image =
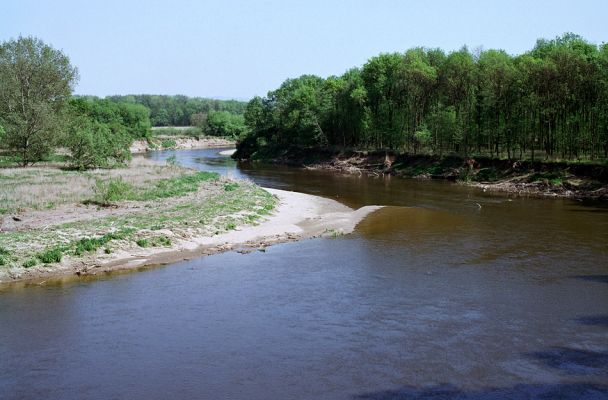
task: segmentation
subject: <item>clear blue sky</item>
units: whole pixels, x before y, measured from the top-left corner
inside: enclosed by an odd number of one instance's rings
[[[442,1],[355,0],[259,1],[231,0],[199,1],[177,0],[156,1],[108,0],[103,1],[61,0],[36,1],[30,0],[9,0],[1,6],[0,41],[22,35],[33,35],[64,51],[79,69],[81,78],[76,90],[78,94],[98,95],[147,93],[247,99],[255,95],[263,95],[275,88],[286,78],[308,73],[325,76],[342,73],[350,67],[362,65],[368,58],[382,52],[402,51],[415,46],[439,47],[449,51],[466,44],[471,48],[501,48],[513,54],[528,51],[539,37],[552,38],[568,31],[578,33],[597,45],[608,40],[608,1],[513,0],[493,1],[448,0]]]

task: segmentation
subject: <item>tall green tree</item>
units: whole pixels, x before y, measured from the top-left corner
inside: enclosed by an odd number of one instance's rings
[[[77,69],[71,65],[66,55],[34,37],[20,37],[1,43],[0,48],[0,120],[6,131],[2,138],[2,146],[13,150],[19,154],[23,166],[39,161],[47,155],[59,138],[64,120],[62,112],[78,78]]]

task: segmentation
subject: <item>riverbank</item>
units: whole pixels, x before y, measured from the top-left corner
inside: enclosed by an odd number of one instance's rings
[[[191,137],[169,136],[158,135],[149,140],[135,140],[131,145],[130,150],[132,154],[139,154],[154,150],[171,149],[194,149],[217,148],[228,147],[235,146],[235,141],[220,137],[200,137],[202,138]]]
[[[173,165],[161,165],[136,157],[129,168],[93,171],[82,173],[47,167],[22,169],[2,169],[0,176],[5,189],[0,200],[0,283],[28,280],[41,280],[70,275],[90,275],[165,263],[235,249],[242,251],[262,250],[270,244],[323,235],[336,235],[351,232],[360,219],[377,208],[368,207],[355,211],[335,201],[303,194],[262,188],[250,182],[223,179],[216,174],[189,170]]]
[[[470,158],[450,156],[408,155],[382,151],[344,151],[333,149],[312,149],[292,148],[281,152],[275,151],[260,155],[257,159],[266,162],[295,166],[311,169],[322,169],[351,174],[364,174],[376,176],[388,175],[406,178],[447,180],[460,184],[476,187],[486,192],[492,192],[523,196],[587,199],[608,201],[608,166],[599,164],[531,161],[515,161],[492,159],[484,157]],[[244,158],[242,153],[237,150],[234,158]]]

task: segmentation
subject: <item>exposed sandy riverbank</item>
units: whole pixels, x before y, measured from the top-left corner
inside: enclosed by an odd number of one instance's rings
[[[238,226],[236,230],[209,237],[174,238],[170,248],[140,248],[125,250],[118,250],[111,254],[98,254],[92,259],[85,261],[64,262],[43,268],[28,269],[17,277],[5,274],[0,277],[0,283],[20,281],[40,281],[72,275],[92,275],[114,271],[132,269],[150,265],[165,264],[204,255],[208,255],[231,250],[248,251],[263,250],[267,245],[326,235],[330,236],[349,233],[353,231],[356,225],[367,215],[381,207],[375,206],[367,206],[355,211],[336,201],[316,196],[294,192],[272,189],[265,189],[279,199],[279,204],[273,213],[257,225]]]
[[[162,137],[159,136],[154,139],[152,144],[145,140],[137,140],[132,143],[130,150],[132,154],[146,153],[147,151],[163,149],[162,145],[164,140],[170,140],[176,143],[169,148],[173,149],[194,149],[215,148],[228,147],[236,145],[234,141],[218,137],[206,137],[199,139],[188,137],[170,137],[172,136]]]

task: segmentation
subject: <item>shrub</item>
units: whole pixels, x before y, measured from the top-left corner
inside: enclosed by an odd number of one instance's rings
[[[234,182],[229,182],[231,183],[226,183],[224,186],[224,190],[227,191],[232,191],[236,190],[239,186],[238,183]]]
[[[10,252],[5,248],[1,246],[0,247],[0,255],[6,256],[10,255]]]
[[[45,264],[53,263],[57,263],[61,262],[62,258],[62,250],[58,248],[54,248],[52,249],[48,249],[36,255],[36,258]]]
[[[149,247],[150,243],[147,238],[143,238],[136,240],[136,244],[140,247],[144,248]]]
[[[30,268],[36,265],[37,263],[36,259],[31,258],[31,259],[26,260],[23,264],[23,267],[26,268]]]
[[[95,198],[96,201],[104,205],[108,205],[116,201],[124,200],[129,194],[131,190],[131,186],[120,177],[115,178],[111,178],[105,181],[101,180],[97,180],[94,188]]]
[[[6,260],[5,257],[0,255],[0,266],[4,266],[6,264]]]
[[[105,168],[112,167],[116,165],[123,165],[131,158],[130,147],[132,140],[125,128],[119,125],[110,125],[92,120],[87,117],[77,117],[70,125],[65,140],[65,146],[71,151],[70,165],[74,168],[81,170],[95,168]]]
[[[177,144],[175,140],[171,139],[166,139],[161,142],[161,147],[166,149],[169,148],[173,148],[177,146]]]

